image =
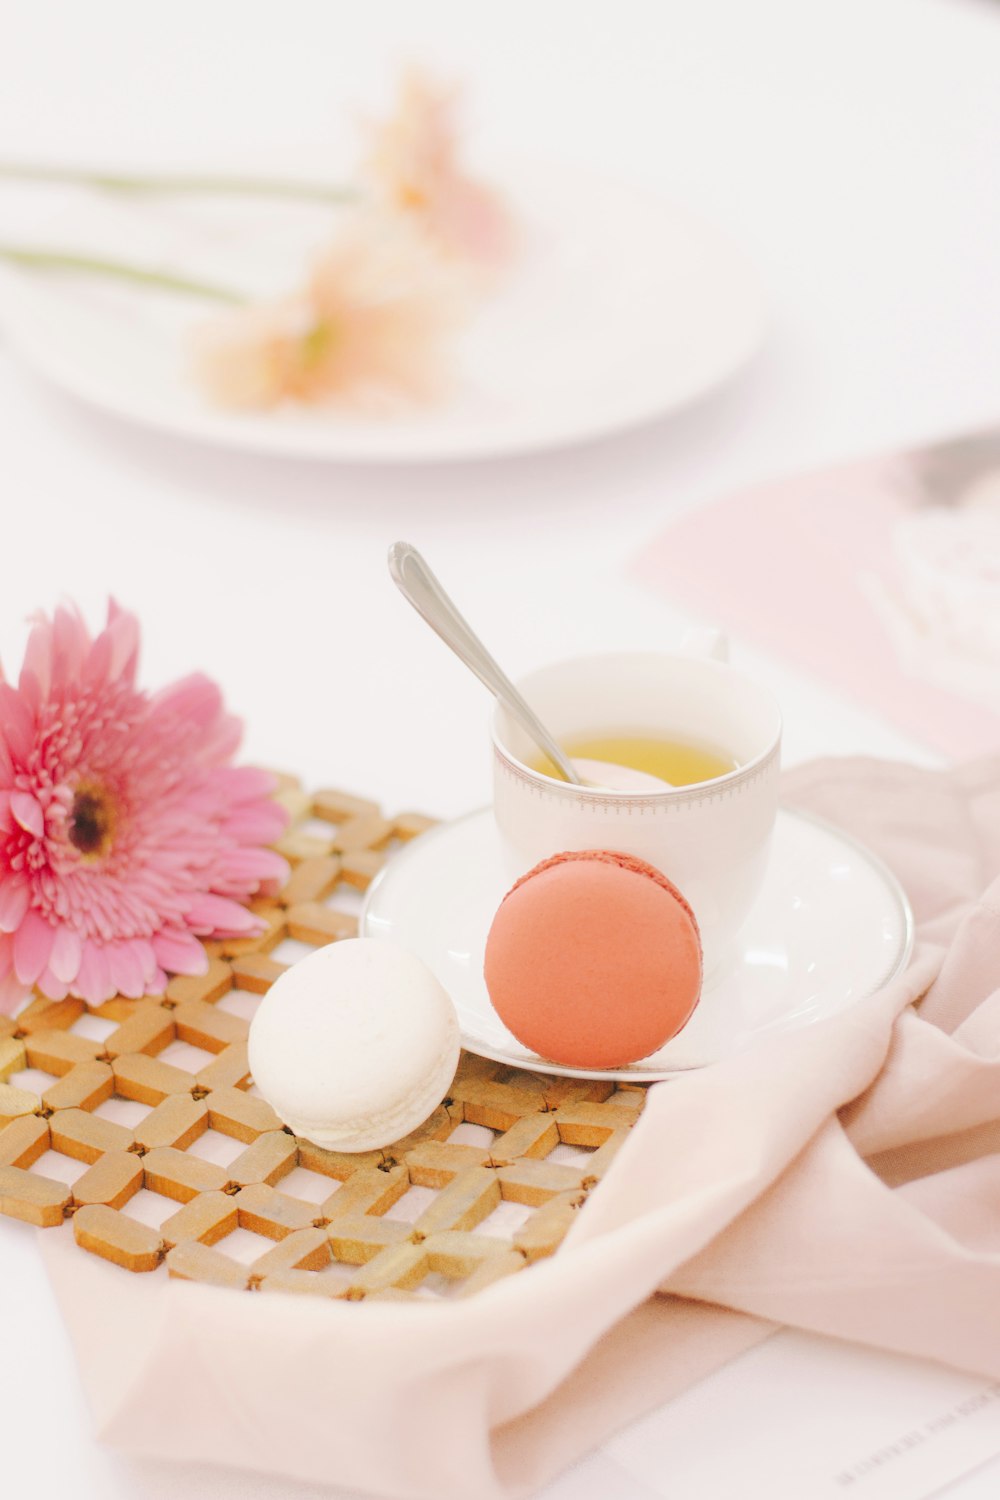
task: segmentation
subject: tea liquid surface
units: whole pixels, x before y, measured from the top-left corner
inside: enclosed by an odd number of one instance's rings
[[[602,761],[644,772],[677,786],[684,786],[711,780],[732,772],[739,765],[734,757],[695,743],[644,735],[615,733],[568,736],[559,742],[569,757]],[[560,780],[559,773],[547,757],[540,756],[530,762],[532,769]]]

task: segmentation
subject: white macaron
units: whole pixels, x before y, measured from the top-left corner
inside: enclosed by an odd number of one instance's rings
[[[249,1036],[249,1064],[256,1086],[278,1115],[295,1133],[327,1149],[358,1153],[390,1145],[423,1123],[444,1098],[454,1077],[460,1053],[459,1025],[451,998],[423,962],[394,942],[351,938],[325,946],[292,966],[266,993],[253,1019]]]

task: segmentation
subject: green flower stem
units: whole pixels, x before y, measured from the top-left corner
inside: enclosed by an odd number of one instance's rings
[[[0,245],[0,260],[31,269],[62,271],[90,274],[166,291],[232,304],[244,303],[246,298],[230,289],[157,270],[102,258],[31,247]]]
[[[218,195],[271,198],[317,202],[332,205],[352,202],[359,196],[356,190],[348,186],[285,179],[249,178],[193,174],[133,174],[0,161],[0,179],[42,183],[82,186],[115,193],[143,195]]]

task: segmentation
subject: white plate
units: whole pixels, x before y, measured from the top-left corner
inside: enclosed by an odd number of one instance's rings
[[[738,370],[760,343],[765,318],[760,284],[740,252],[692,214],[649,191],[578,169],[519,167],[493,177],[511,183],[524,229],[524,250],[500,291],[475,315],[461,344],[455,393],[437,407],[390,419],[291,408],[268,414],[230,414],[210,408],[188,377],[190,331],[212,313],[211,304],[61,273],[0,271],[0,317],[14,346],[29,363],[69,392],[121,417],[184,436],[242,449],[315,459],[391,462],[448,460],[510,454],[587,440],[661,416],[707,392]],[[335,227],[338,209],[232,200],[152,199],[120,200],[80,194],[75,208],[44,228],[44,241],[57,247],[136,260],[262,296],[285,290]]]
[[[392,859],[371,886],[362,917],[363,935],[396,940],[425,960],[455,1001],[465,1049],[522,1069],[591,1078],[654,1081],[735,1055],[773,1035],[820,1021],[872,995],[902,969],[911,954],[913,918],[901,886],[885,866],[862,845],[810,816],[787,809],[779,812],[766,882],[745,924],[732,958],[707,981],[699,1006],[683,1032],[650,1057],[621,1069],[605,1071],[565,1067],[545,1061],[521,1045],[501,1023],[490,1003],[482,973],[486,935],[495,912],[511,881],[504,874],[491,810],[483,810],[429,832]]]

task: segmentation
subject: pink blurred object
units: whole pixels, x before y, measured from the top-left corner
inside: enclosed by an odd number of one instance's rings
[[[464,296],[424,240],[406,225],[374,213],[360,213],[349,219],[314,265],[304,289],[282,300],[238,309],[218,317],[201,329],[195,347],[195,374],[208,395],[222,407],[267,409],[287,400],[364,407],[397,405],[401,401],[426,401],[440,394],[447,384],[448,340],[464,309]]]
[[[264,772],[229,765],[241,735],[240,722],[225,713],[218,687],[197,673],[151,696],[135,686],[139,641],[138,620],[111,602],[105,629],[93,640],[80,616],[66,607],[34,622],[17,686],[0,681],[0,1010],[12,1010],[36,987],[53,1000],[74,994],[95,1005],[119,992],[131,998],[163,991],[167,972],[202,973],[208,963],[199,938],[250,935],[262,926],[241,902],[255,893],[276,889],[288,871],[284,859],[263,846],[281,834],[286,814],[268,795],[275,782]]]
[[[194,374],[209,397],[224,408],[269,409],[286,401],[392,411],[401,403],[425,402],[446,392],[450,339],[514,249],[512,219],[500,195],[468,174],[460,160],[455,91],[439,86],[415,69],[401,78],[395,108],[387,119],[371,124],[361,174],[367,205],[349,214],[315,263],[304,285],[282,299],[235,309],[205,326],[195,344]]]
[[[406,217],[425,232],[443,254],[487,266],[499,266],[512,254],[514,235],[510,213],[499,193],[469,175],[460,159],[456,90],[437,83],[413,67],[401,77],[393,114],[370,127],[370,148],[362,172],[382,207]]]
[[[723,499],[670,526],[636,560],[633,571],[660,592],[838,687],[942,753],[962,757],[1000,747],[1000,433],[988,433],[769,484]]]
[[[828,1020],[650,1089],[645,1110],[557,1254],[463,1301],[354,1303],[276,1293],[253,1296],[205,1285],[127,1274],[76,1250],[69,1228],[41,1234],[49,1270],[72,1335],[102,1439],[133,1452],[234,1466],[411,1500],[512,1500],[530,1493],[614,1431],[787,1324],[1000,1377],[1000,837],[1000,758],[944,773],[867,760],[816,763],[786,777],[785,800],[832,820],[869,843],[904,882],[914,908],[920,942],[910,969],[877,995]]]

